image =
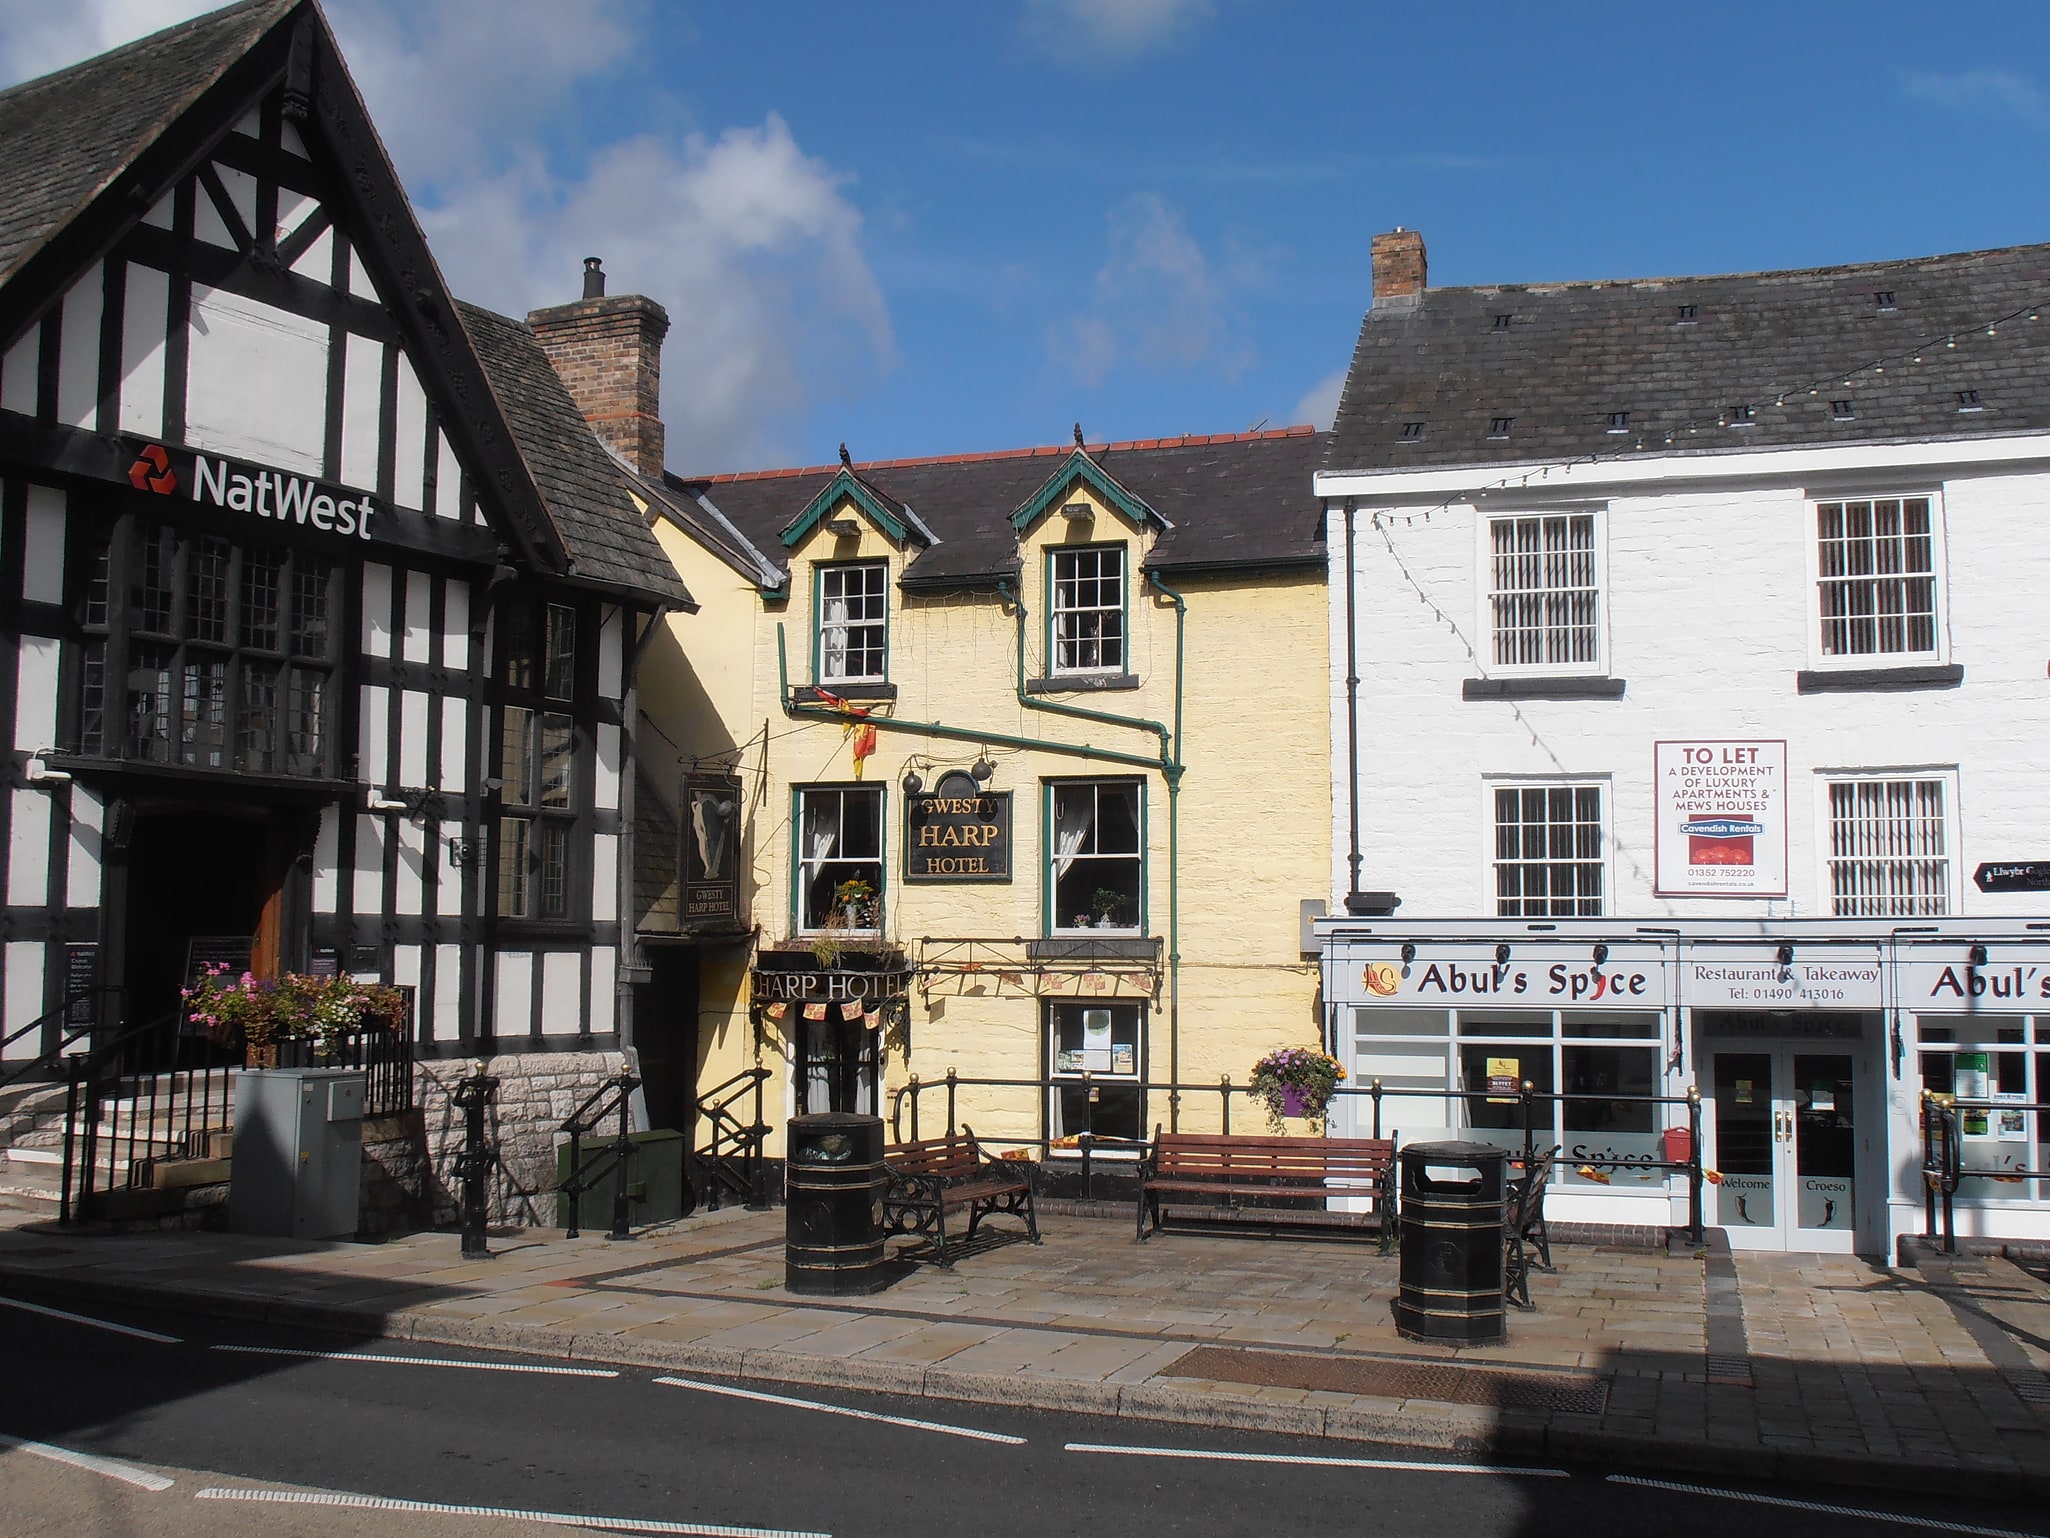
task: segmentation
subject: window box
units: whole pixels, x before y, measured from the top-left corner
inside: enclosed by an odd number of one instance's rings
[[[753,965],[758,971],[810,973],[826,970],[877,972],[892,972],[906,970],[905,954],[895,945],[879,945],[872,948],[849,948],[842,951],[830,968],[822,967],[815,953],[809,947],[765,948],[757,952]]]
[[[1025,686],[1027,694],[1049,694],[1135,690],[1140,687],[1140,679],[1136,675],[1128,673],[1072,674],[1028,679]]]
[[[1161,957],[1162,940],[1151,937],[1134,937],[1093,939],[1060,937],[1027,940],[1026,948],[1027,960],[1035,962],[1058,961],[1098,963],[1138,961],[1157,966]]]
[[[1617,678],[1592,676],[1536,677],[1511,675],[1506,677],[1465,679],[1460,692],[1463,700],[1509,699],[1612,699],[1624,697],[1627,681]]]
[[[794,685],[791,689],[792,704],[810,704],[831,703],[824,697],[829,694],[839,699],[858,701],[893,701],[898,698],[898,687],[894,683],[835,683],[830,686]]]
[[[1804,694],[1836,692],[1876,692],[1957,688],[1963,681],[1964,669],[1961,664],[1922,665],[1874,668],[1802,670],[1797,673],[1797,692]]]

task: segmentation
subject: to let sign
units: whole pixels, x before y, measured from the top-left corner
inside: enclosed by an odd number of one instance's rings
[[[1974,882],[1981,891],[1987,893],[2050,891],[2050,861],[2027,862],[1990,862],[1979,865],[1974,874]]]
[[[1007,882],[1011,880],[1012,792],[966,791],[959,782],[976,783],[964,776],[949,775],[937,792],[907,797],[905,879],[915,882]]]

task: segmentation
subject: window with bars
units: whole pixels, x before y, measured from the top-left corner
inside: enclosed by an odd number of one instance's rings
[[[1120,673],[1126,669],[1125,630],[1125,552],[1122,546],[1089,546],[1051,552],[1051,674]]]
[[[1935,656],[1939,650],[1937,602],[1937,555],[1932,503],[1928,496],[1817,503],[1816,507],[1821,651],[1824,657]]]
[[[1828,872],[1833,916],[1843,917],[1936,917],[1950,912],[1953,867],[1947,776],[1836,779],[1826,783],[1829,830]]]
[[[1587,669],[1601,666],[1601,619],[1596,518],[1592,512],[1554,515],[1505,517],[1489,519],[1489,598],[1493,664],[1498,667]]]
[[[1600,916],[1604,913],[1605,863],[1602,787],[1591,784],[1525,784],[1497,787],[1494,792],[1495,851],[1494,866],[1499,916]]]
[[[848,682],[881,682],[886,680],[887,598],[888,568],[883,562],[817,567],[818,640],[816,676],[821,683]]]
[[[331,562],[297,550],[248,544],[132,520],[88,536],[84,564],[86,579],[77,610],[81,632],[74,682],[77,747],[85,755],[222,771],[326,778],[334,776],[331,711],[336,570]]]

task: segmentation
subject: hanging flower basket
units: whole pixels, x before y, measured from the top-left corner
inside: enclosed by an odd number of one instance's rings
[[[1320,1124],[1325,1121],[1328,1103],[1346,1072],[1336,1059],[1316,1049],[1289,1047],[1270,1052],[1254,1065],[1250,1081],[1251,1094],[1265,1109],[1271,1126],[1277,1133],[1284,1130],[1285,1119],[1304,1119]]]

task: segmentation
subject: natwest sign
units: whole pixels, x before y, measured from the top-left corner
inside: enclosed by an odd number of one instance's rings
[[[1557,951],[1500,962],[1487,952],[1458,954],[1419,952],[1406,963],[1397,954],[1363,963],[1361,974],[1364,994],[1354,1002],[1370,1004],[1657,1010],[1668,1004],[1668,969],[1660,952],[1647,950],[1624,954],[1620,952],[1597,963],[1581,950],[1569,958]]]
[[[276,469],[246,464],[200,452],[168,449],[159,443],[144,444],[128,474],[136,488],[170,497],[185,492],[193,501],[346,537],[370,540],[372,520],[379,510],[372,497]]]

